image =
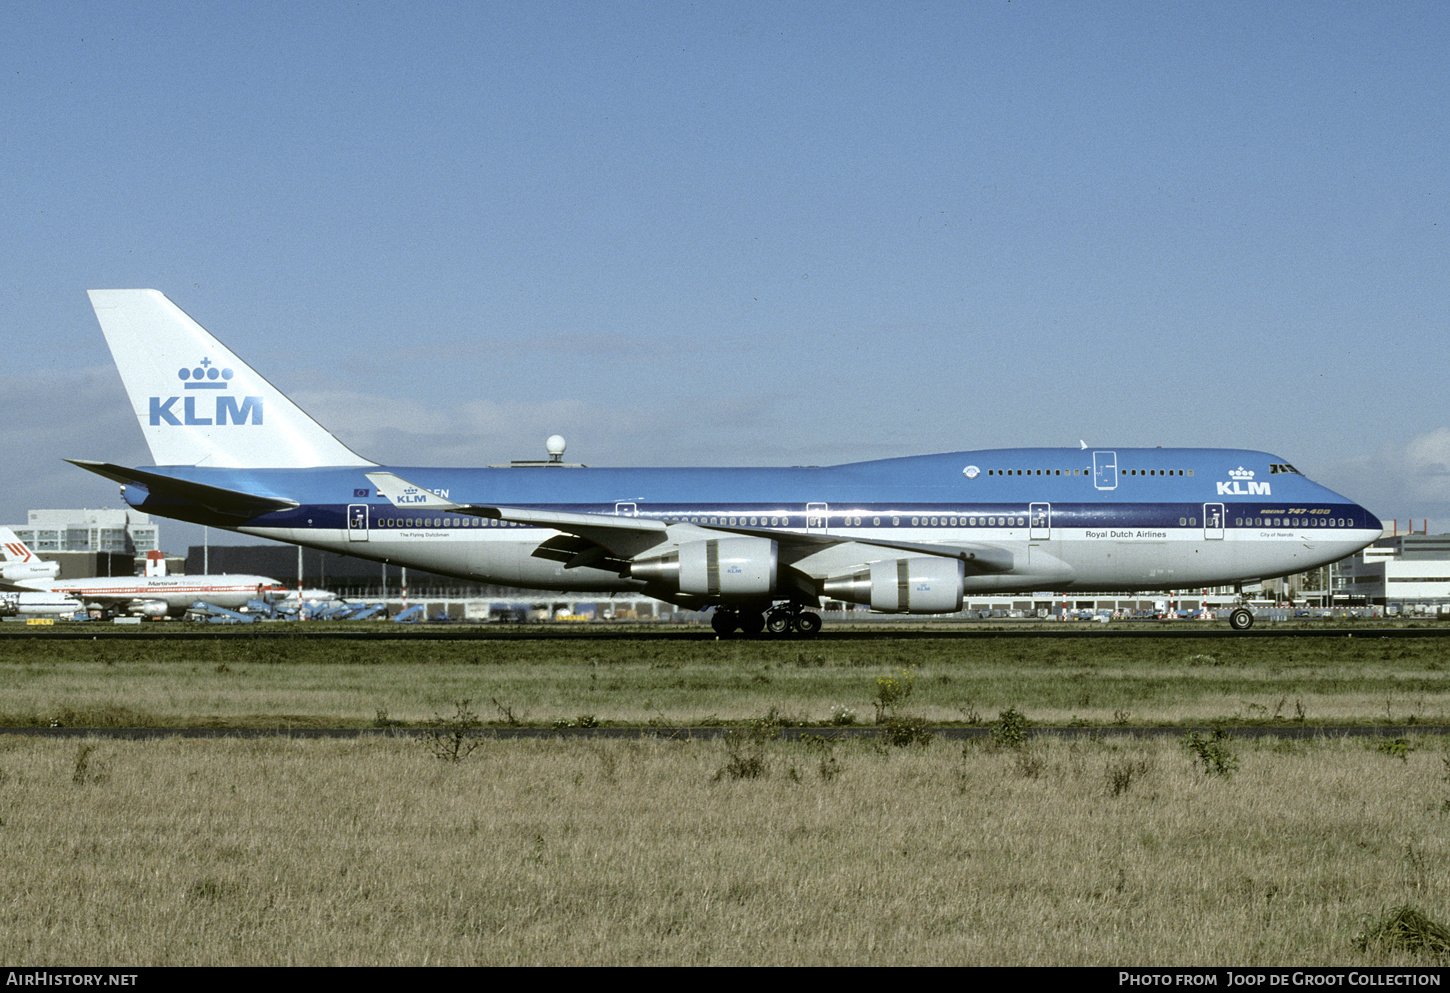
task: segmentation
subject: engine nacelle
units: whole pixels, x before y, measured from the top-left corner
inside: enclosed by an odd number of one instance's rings
[[[58,562],[44,562],[36,560],[31,562],[13,563],[8,563],[0,567],[0,578],[12,582],[36,579],[54,579],[58,577],[60,567]]]
[[[871,610],[887,613],[949,613],[961,610],[964,588],[964,563],[960,560],[941,557],[916,557],[875,562],[849,575],[827,579],[823,590],[828,597],[871,606]]]
[[[130,613],[139,615],[144,618],[157,619],[165,618],[169,612],[169,604],[163,600],[146,600],[131,603],[127,609]]]
[[[770,595],[775,589],[778,570],[778,544],[772,539],[743,536],[687,542],[666,554],[636,559],[630,563],[631,578],[664,583],[687,594],[730,597]]]

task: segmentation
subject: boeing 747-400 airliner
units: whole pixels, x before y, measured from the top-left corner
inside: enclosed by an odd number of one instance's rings
[[[1218,449],[999,449],[916,456],[824,467],[772,468],[589,468],[550,463],[494,468],[382,467],[355,454],[156,290],[91,290],[91,300],[157,466],[143,469],[75,459],[74,464],[122,483],[125,501],[148,513],[482,582],[546,590],[642,594],[695,610],[712,608],[715,631],[815,634],[822,622],[815,610],[826,597],[892,613],[951,613],[977,593],[1134,591],[1218,586],[1302,572],[1348,556],[1381,536],[1381,522],[1362,506],[1303,477],[1287,460],[1264,452]],[[1249,627],[1253,615],[1241,610],[1230,618],[1235,627]]]

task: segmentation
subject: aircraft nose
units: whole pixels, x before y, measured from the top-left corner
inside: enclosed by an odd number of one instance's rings
[[[1363,527],[1368,530],[1376,530],[1379,532],[1376,536],[1375,540],[1383,536],[1385,530],[1381,521],[1376,515],[1359,505],[1355,505],[1355,512],[1357,517],[1363,520]]]

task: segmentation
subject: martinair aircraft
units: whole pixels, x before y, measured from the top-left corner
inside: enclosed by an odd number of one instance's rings
[[[122,483],[125,501],[148,513],[482,582],[545,590],[645,594],[689,609],[712,609],[716,632],[816,634],[823,598],[853,602],[884,613],[955,613],[968,595],[1031,591],[1079,593],[1220,586],[1306,571],[1349,555],[1381,536],[1381,521],[1356,503],[1309,480],[1279,456],[1253,451],[1205,449],[1002,449],[907,457],[826,467],[766,468],[589,468],[561,463],[562,440],[550,439],[555,461],[512,468],[383,467],[356,455],[157,290],[90,290],[92,303],[157,466],[143,469],[75,459],[74,464]],[[1242,609],[1230,617],[1234,628],[1249,628],[1253,615]]]
[[[6,604],[20,608],[19,613],[43,613],[72,612],[82,606],[81,600],[110,613],[132,614],[152,618],[184,615],[197,600],[235,609],[254,599],[264,600],[285,595],[283,588],[275,579],[261,576],[241,575],[103,577],[58,579],[58,563],[43,563],[52,569],[12,577],[8,572],[0,584],[0,593],[8,595],[0,605],[0,616],[6,613]],[[0,526],[0,540],[8,556],[13,556],[20,562],[41,562],[12,530]]]
[[[239,575],[192,576],[172,575],[159,577],[147,576],[83,578],[55,580],[29,580],[13,585],[6,584],[1,588],[10,592],[37,590],[58,596],[69,596],[111,614],[130,614],[148,618],[181,617],[198,601],[230,609],[240,609],[253,599],[265,601],[284,594],[284,589],[276,580],[261,576]]]

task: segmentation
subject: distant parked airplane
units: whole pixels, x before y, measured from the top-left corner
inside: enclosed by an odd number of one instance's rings
[[[1219,586],[1306,571],[1349,555],[1381,536],[1381,522],[1364,507],[1305,478],[1287,460],[1263,452],[1220,449],[1005,449],[907,457],[818,468],[584,468],[553,462],[514,468],[380,467],[351,451],[157,290],[92,290],[89,295],[158,468],[142,469],[76,459],[74,464],[122,483],[125,501],[148,513],[479,581],[549,590],[640,593],[692,609],[714,608],[715,630],[815,634],[822,623],[814,609],[827,597],[894,613],[955,613],[967,595],[1038,591],[1082,593]],[[1237,629],[1253,624],[1243,609],[1230,617]]]
[[[72,615],[84,608],[79,600],[67,595],[42,591],[36,592],[25,592],[12,590],[0,590],[0,617],[18,616],[49,616]]]
[[[49,602],[36,597],[33,591],[38,590],[64,598],[73,598],[111,613],[140,615],[146,617],[181,616],[198,600],[233,609],[245,606],[250,599],[268,599],[286,593],[280,583],[270,577],[243,575],[217,575],[205,576],[156,576],[60,579],[48,578],[23,578],[15,583],[0,583],[0,592],[22,595],[18,604],[41,604]],[[0,527],[0,535],[9,556],[12,552],[21,563],[35,556],[11,530]]]
[[[183,616],[192,604],[199,601],[230,609],[240,609],[250,600],[268,600],[285,592],[280,583],[268,577],[248,575],[219,575],[197,576],[173,575],[158,577],[103,577],[45,581],[33,580],[6,587],[9,591],[43,590],[76,598],[88,606],[98,607],[108,613],[137,615],[153,618]]]

